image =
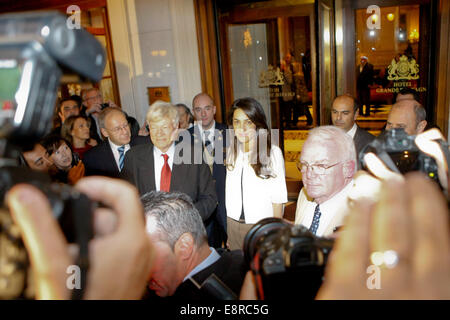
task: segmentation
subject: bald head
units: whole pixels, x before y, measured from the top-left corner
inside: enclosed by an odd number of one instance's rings
[[[358,107],[353,97],[349,95],[342,95],[335,98],[332,104],[331,113],[331,117],[333,125],[338,127],[348,132],[353,126],[358,115]]]
[[[401,100],[393,105],[389,114],[388,117],[386,128],[388,130],[396,128],[404,128],[406,133],[409,135],[416,135],[424,131],[427,124],[426,117],[426,112],[422,105],[418,102],[414,100]]]
[[[200,93],[195,96],[192,103],[192,107],[195,119],[200,122],[204,130],[208,130],[214,123],[214,117],[216,113],[216,106],[215,106],[212,98],[206,93]]]

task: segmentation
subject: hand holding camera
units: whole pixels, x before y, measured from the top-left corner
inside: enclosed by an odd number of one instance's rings
[[[89,244],[90,269],[88,275],[84,298],[89,299],[136,299],[140,298],[145,288],[146,280],[150,271],[150,257],[152,251],[146,235],[142,209],[137,192],[131,185],[122,181],[105,178],[93,177],[81,179],[75,188],[88,195],[90,199],[103,202],[112,209],[100,208],[94,212],[95,237]],[[35,187],[23,183],[12,188],[6,198],[14,220],[20,229],[34,270],[36,295],[40,299],[70,299],[70,292],[66,286],[68,276],[67,267],[74,264],[67,242],[58,224],[54,218],[47,198]],[[106,220],[110,220],[110,228],[109,233],[105,234],[105,230],[101,230],[102,236],[98,236],[100,229],[106,224]],[[127,281],[112,281],[112,279],[127,279]],[[97,224],[100,219],[104,220],[102,224]]]

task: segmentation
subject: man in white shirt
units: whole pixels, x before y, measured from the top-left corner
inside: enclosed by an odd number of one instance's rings
[[[141,195],[154,190],[170,192],[179,191],[190,196],[204,221],[212,215],[217,205],[217,200],[214,183],[209,167],[204,163],[194,163],[194,153],[191,151],[191,158],[187,154],[187,159],[183,156],[185,149],[191,147],[190,141],[174,145],[178,137],[178,113],[176,107],[167,102],[157,101],[150,106],[146,116],[147,123],[149,127],[151,144],[144,144],[131,148],[125,157],[123,170],[121,172],[121,177],[135,185]]]
[[[319,236],[329,236],[342,224],[348,208],[348,194],[351,188],[356,167],[356,161],[355,148],[351,137],[341,129],[333,126],[323,126],[314,128],[310,131],[302,149],[301,156],[297,164],[302,174],[303,187],[299,194],[295,219],[295,224],[300,224],[308,227],[310,231]]]
[[[108,107],[101,111],[98,117],[99,126],[102,134],[107,138],[98,145],[88,151],[85,155],[83,159],[86,169],[86,175],[100,175],[114,177],[118,177],[123,167],[125,155],[130,149],[134,145],[146,143],[150,139],[142,137],[135,137],[131,140],[131,134],[129,125],[125,114],[119,107]]]
[[[359,114],[358,105],[353,97],[349,95],[345,94],[335,98],[332,104],[331,113],[331,117],[333,125],[338,127],[346,131],[353,139],[355,144],[356,152],[357,157],[364,146],[371,142],[375,137],[371,134],[358,126],[355,121]]]
[[[148,287],[159,297],[173,296],[178,299],[203,300],[220,299],[200,287],[206,279],[213,274],[218,278],[238,296],[246,271],[243,254],[241,250],[229,252],[221,249],[216,250],[208,245],[206,232],[199,213],[188,196],[180,192],[167,193],[152,191],[141,197],[146,219],[146,229],[153,248],[154,256],[153,267],[150,275]],[[146,298],[151,298],[151,292]]]

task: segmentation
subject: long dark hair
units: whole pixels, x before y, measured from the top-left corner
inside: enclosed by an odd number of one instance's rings
[[[238,109],[242,110],[253,124],[256,126],[256,136],[258,140],[264,138],[267,139],[266,144],[266,152],[260,152],[260,145],[259,141],[256,142],[256,148],[251,150],[250,161],[252,167],[258,177],[266,179],[266,178],[275,177],[270,163],[271,145],[271,133],[268,127],[266,117],[263,109],[260,103],[256,100],[250,97],[235,100],[232,105],[227,118],[229,127],[234,129],[233,124],[233,118],[234,112]],[[226,165],[228,170],[233,170],[234,168],[238,152],[241,148],[236,136],[234,134],[233,141],[230,145],[230,148],[234,148],[228,154],[230,158],[227,157],[227,161]]]

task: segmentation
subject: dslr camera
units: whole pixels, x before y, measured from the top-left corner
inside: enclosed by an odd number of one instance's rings
[[[422,172],[435,181],[442,187],[439,181],[438,174],[438,167],[434,158],[421,151],[416,144],[415,140],[416,136],[407,134],[403,128],[386,130],[370,143],[362,149],[358,157],[361,168],[368,170],[367,166],[364,160],[365,154],[372,152],[392,171],[400,174],[404,174],[410,171],[418,171]],[[437,140],[438,143],[445,156],[447,163],[449,158],[449,151],[447,142],[443,140]]]
[[[258,298],[262,299],[273,300],[298,298],[312,300],[316,295],[322,283],[326,263],[334,242],[332,239],[317,237],[304,226],[290,224],[278,218],[267,218],[261,220],[250,229],[244,240],[244,256],[246,261],[256,278]]]
[[[49,11],[39,11],[0,15],[0,197],[1,202],[0,215],[0,299],[33,298],[34,294],[29,285],[29,265],[26,251],[23,245],[19,230],[14,224],[4,202],[5,195],[10,188],[19,183],[28,183],[36,186],[47,195],[54,214],[68,242],[78,244],[79,254],[76,263],[81,268],[81,290],[73,290],[72,298],[77,299],[82,297],[89,265],[88,254],[88,243],[92,236],[92,213],[97,204],[92,202],[83,194],[65,185],[51,183],[49,176],[20,166],[20,152],[31,150],[36,142],[49,132],[58,88],[62,74],[75,74],[81,78],[96,81],[101,79],[106,61],[104,49],[98,41],[84,29],[70,29],[66,23],[67,17],[57,12]]]

